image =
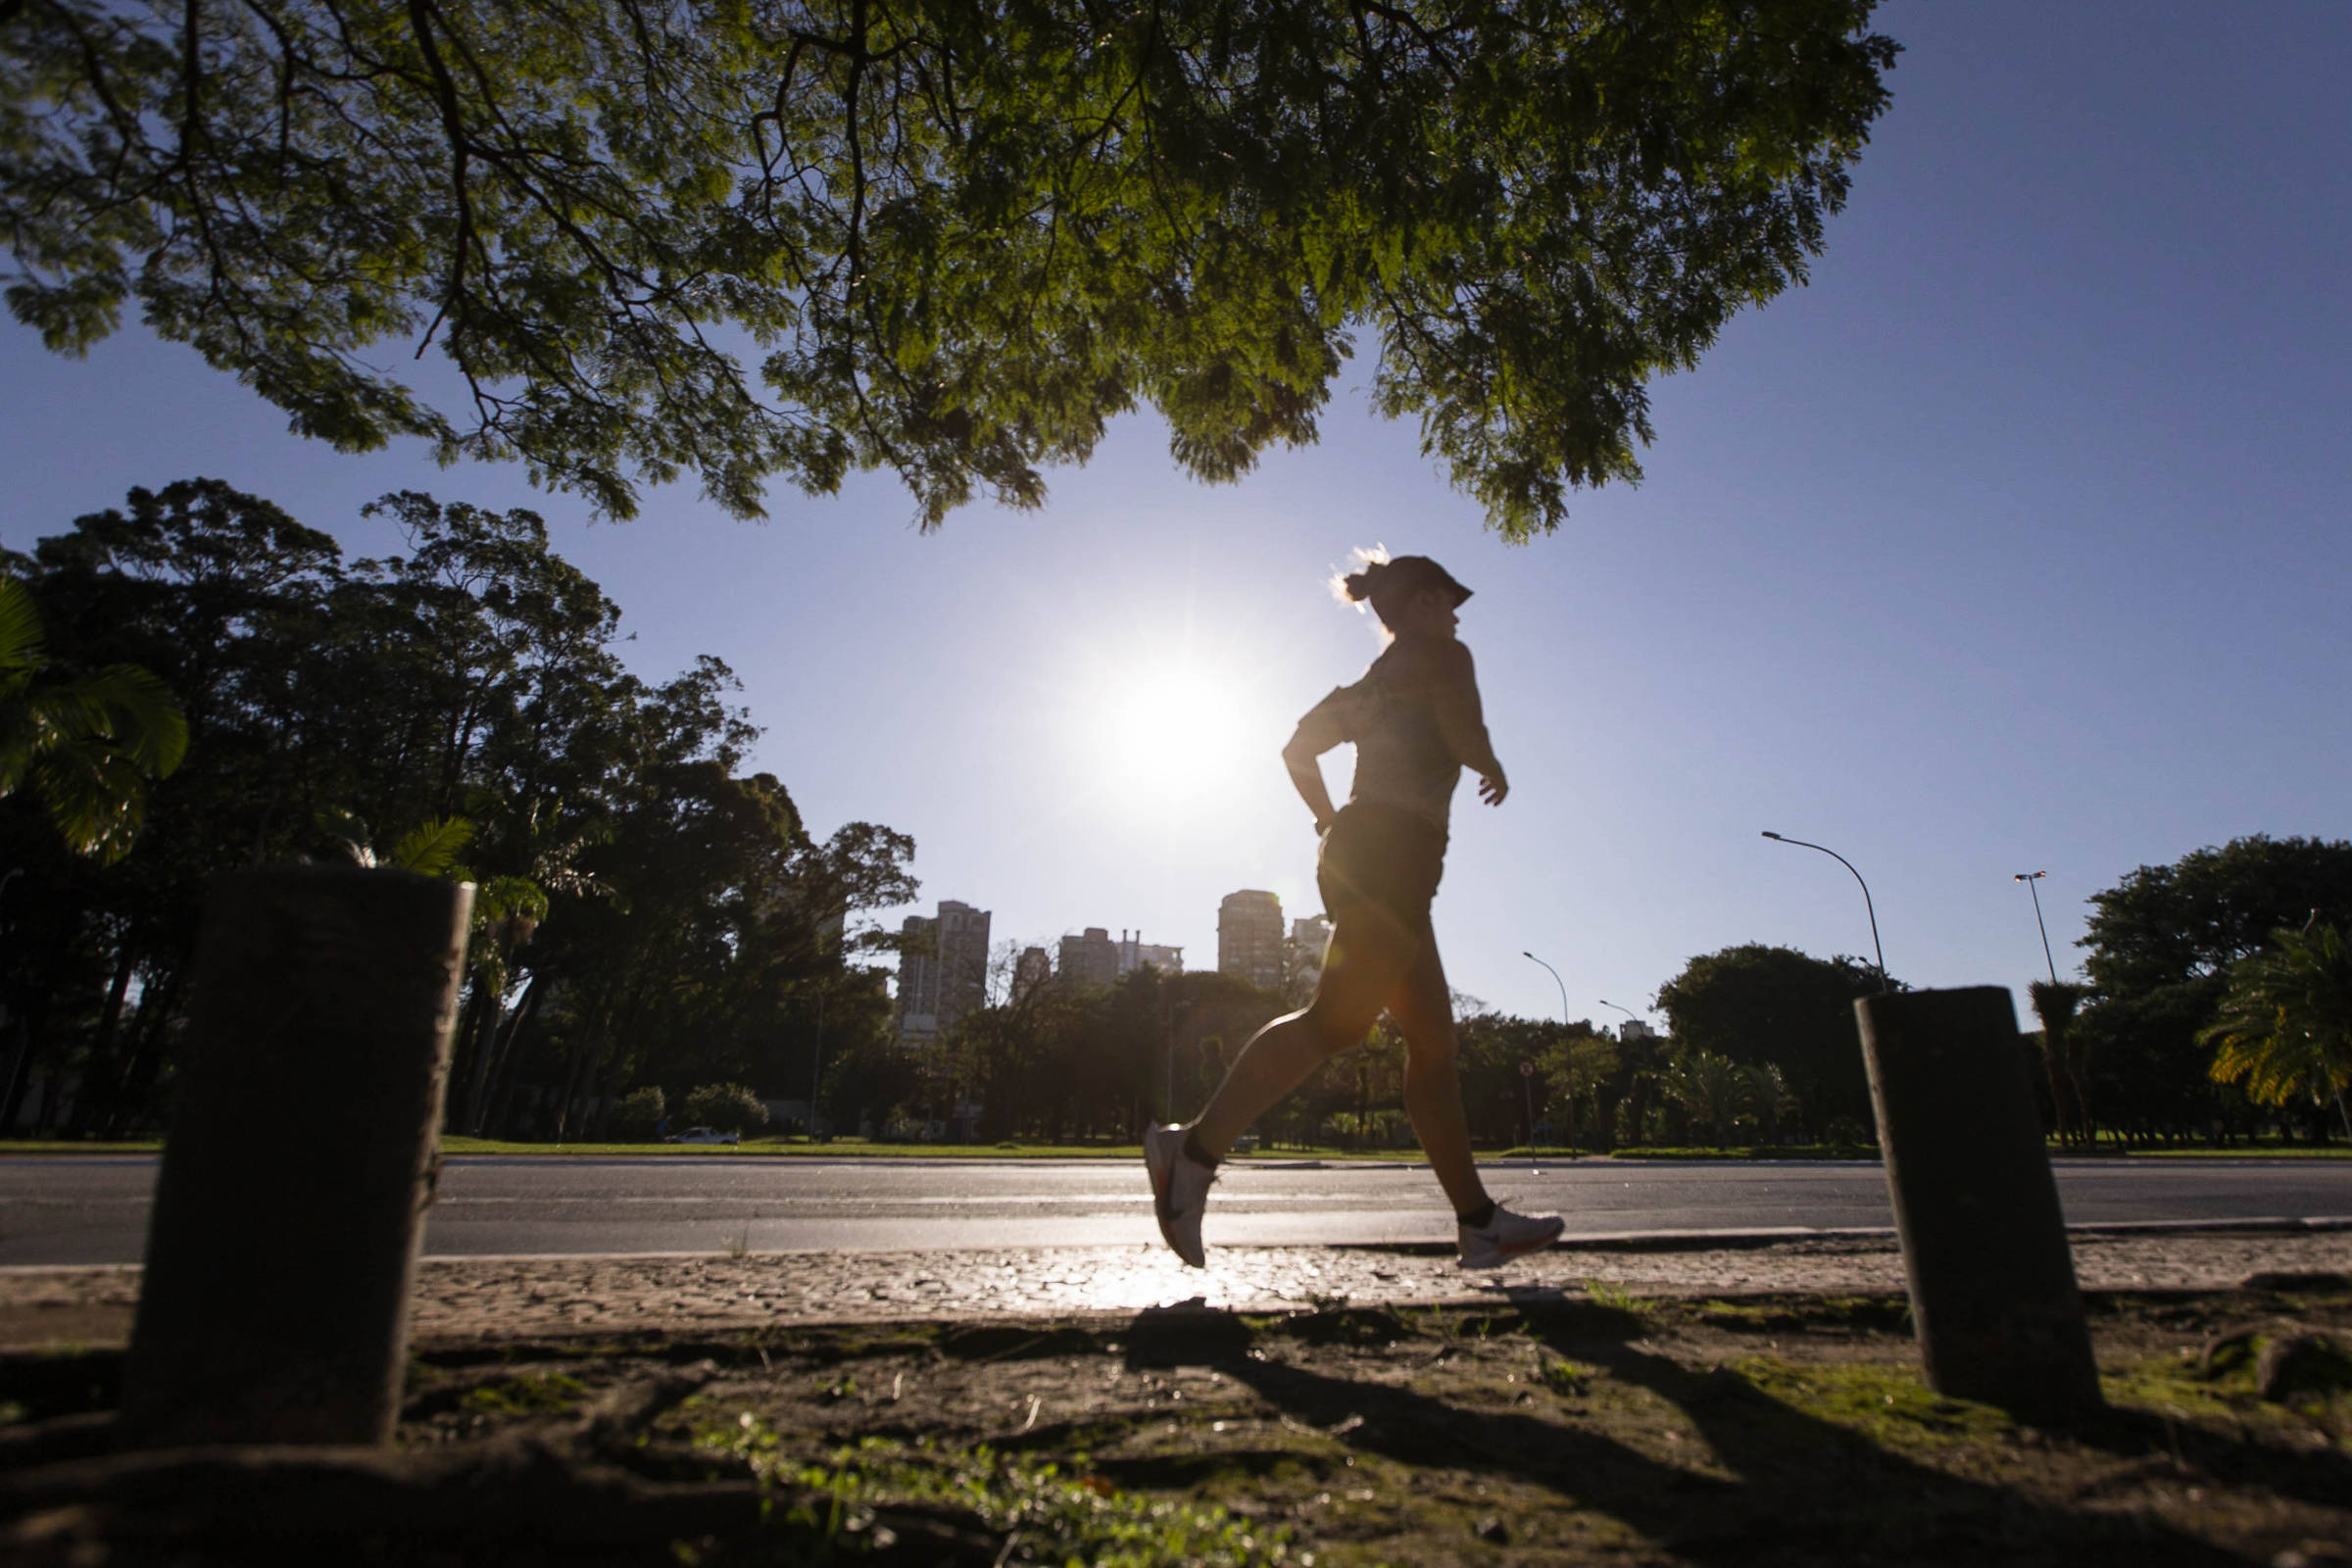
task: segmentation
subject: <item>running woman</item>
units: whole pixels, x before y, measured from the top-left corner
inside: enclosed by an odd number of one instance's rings
[[[1488,1269],[1551,1244],[1564,1228],[1560,1217],[1514,1214],[1488,1196],[1472,1156],[1460,1096],[1450,997],[1431,923],[1431,905],[1442,874],[1451,799],[1463,765],[1478,773],[1480,798],[1498,807],[1509,788],[1485,727],[1471,654],[1455,637],[1458,608],[1471,594],[1429,557],[1371,561],[1340,584],[1348,600],[1370,603],[1393,640],[1355,684],[1334,690],[1303,717],[1282,754],[1296,788],[1311,811],[1320,841],[1316,879],[1333,928],[1315,994],[1304,1009],[1271,1021],[1251,1039],[1196,1121],[1147,1130],[1145,1153],[1161,1234],[1187,1265],[1205,1266],[1200,1227],[1207,1192],[1234,1139],[1329,1057],[1361,1045],[1385,1008],[1406,1038],[1404,1108],[1457,1218],[1458,1266]],[[1357,748],[1350,801],[1335,812],[1321,770],[1320,755],[1349,741]]]

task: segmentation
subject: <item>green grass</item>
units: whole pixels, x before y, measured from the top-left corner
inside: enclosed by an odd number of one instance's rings
[[[1086,1453],[1071,1454],[1068,1466],[1033,1456],[871,1437],[835,1450],[824,1464],[805,1465],[782,1450],[773,1430],[747,1410],[733,1427],[720,1426],[699,1435],[702,1445],[746,1459],[760,1478],[794,1487],[813,1501],[799,1505],[804,1517],[789,1522],[817,1529],[823,1547],[885,1547],[875,1516],[896,1506],[967,1514],[1005,1538],[1001,1563],[1020,1544],[1024,1561],[1086,1563],[1098,1568],[1151,1568],[1178,1562],[1211,1568],[1275,1568],[1288,1557],[1289,1530],[1253,1522],[1214,1504],[1155,1497],[1125,1490],[1092,1470]]]
[[[1628,1146],[1611,1151],[1611,1157],[1630,1159],[1763,1159],[1878,1160],[1880,1152],[1875,1145],[1788,1145],[1783,1146]]]
[[[2217,1159],[2241,1158],[2352,1159],[2352,1147],[2340,1143],[2317,1147],[2306,1144],[2266,1141],[2222,1148],[2198,1145],[2151,1148],[2137,1147],[2126,1149],[2109,1144],[2097,1145],[2096,1152],[2109,1155],[2120,1154],[2130,1157]],[[2053,1144],[2050,1151],[2054,1156],[2071,1152]]]

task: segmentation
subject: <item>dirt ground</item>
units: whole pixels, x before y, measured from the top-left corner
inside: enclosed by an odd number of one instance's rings
[[[1477,1307],[1356,1306],[1331,1297],[1304,1311],[1254,1314],[1199,1304],[1050,1320],[867,1322],[686,1337],[668,1334],[440,1343],[416,1361],[396,1456],[240,1459],[224,1492],[219,1467],[166,1482],[120,1455],[60,1460],[59,1443],[111,1399],[112,1351],[0,1359],[16,1399],[17,1466],[0,1474],[0,1558],[77,1564],[263,1561],[267,1544],[312,1560],[428,1562],[806,1562],[1460,1564],[2230,1563],[2301,1568],[2352,1558],[2352,1277],[2307,1272],[2222,1292],[2100,1292],[2088,1298],[2110,1412],[2069,1430],[2043,1430],[1924,1389],[1899,1295],[1636,1298],[1610,1287]]]

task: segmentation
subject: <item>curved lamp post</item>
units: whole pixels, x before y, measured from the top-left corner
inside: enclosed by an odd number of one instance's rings
[[[1563,1030],[1569,1026],[1568,1005],[1564,983],[1554,967],[1524,949],[1523,956],[1544,967],[1552,975],[1559,990],[1562,1006]],[[1528,1111],[1531,1145],[1534,1139],[1534,1114],[1532,1101],[1532,1064],[1523,1063],[1523,1083],[1528,1090],[1529,1103]],[[1570,1120],[1568,1146],[1572,1151],[1574,1147],[1573,1118],[1573,1104],[1571,1101],[1568,1112]]]
[[[1864,894],[1871,927],[1883,993],[1890,990],[1875,918],[1875,908],[1866,883],[1857,869],[1840,855],[1825,846],[1788,838],[1781,834],[1770,830],[1764,830],[1761,836],[1774,841],[1812,849],[1831,856],[1846,867],[1861,887]]]
[[[1633,1009],[1605,999],[1596,999],[1600,1004],[1626,1013],[1630,1019],[1640,1020],[1642,1016]]]
[[[1563,1026],[1568,1024],[1568,1004],[1564,984],[1555,968],[1530,952],[1523,950],[1523,956],[1544,967],[1552,975],[1559,990],[1562,1006]]]
[[[2038,904],[2036,882],[2046,876],[2046,871],[2037,870],[2032,873],[2015,873],[2013,880],[2026,883],[2032,895],[2034,910],[2052,985],[2058,983],[2044,921]]]

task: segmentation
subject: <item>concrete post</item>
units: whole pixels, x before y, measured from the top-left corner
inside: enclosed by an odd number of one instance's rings
[[[472,886],[397,870],[305,866],[221,875],[209,893],[195,962],[188,1030],[151,1219],[145,1275],[124,1374],[123,1423],[132,1441],[152,1446],[211,1443],[369,1444],[391,1439],[405,1368],[409,1307],[425,1205],[430,1201]]]
[[[2027,1419],[2056,1424],[2096,1411],[2103,1405],[2082,1306],[2010,996],[2004,988],[1985,987],[1872,996],[1855,1004],[1927,1381],[1938,1393],[1993,1403]]]

